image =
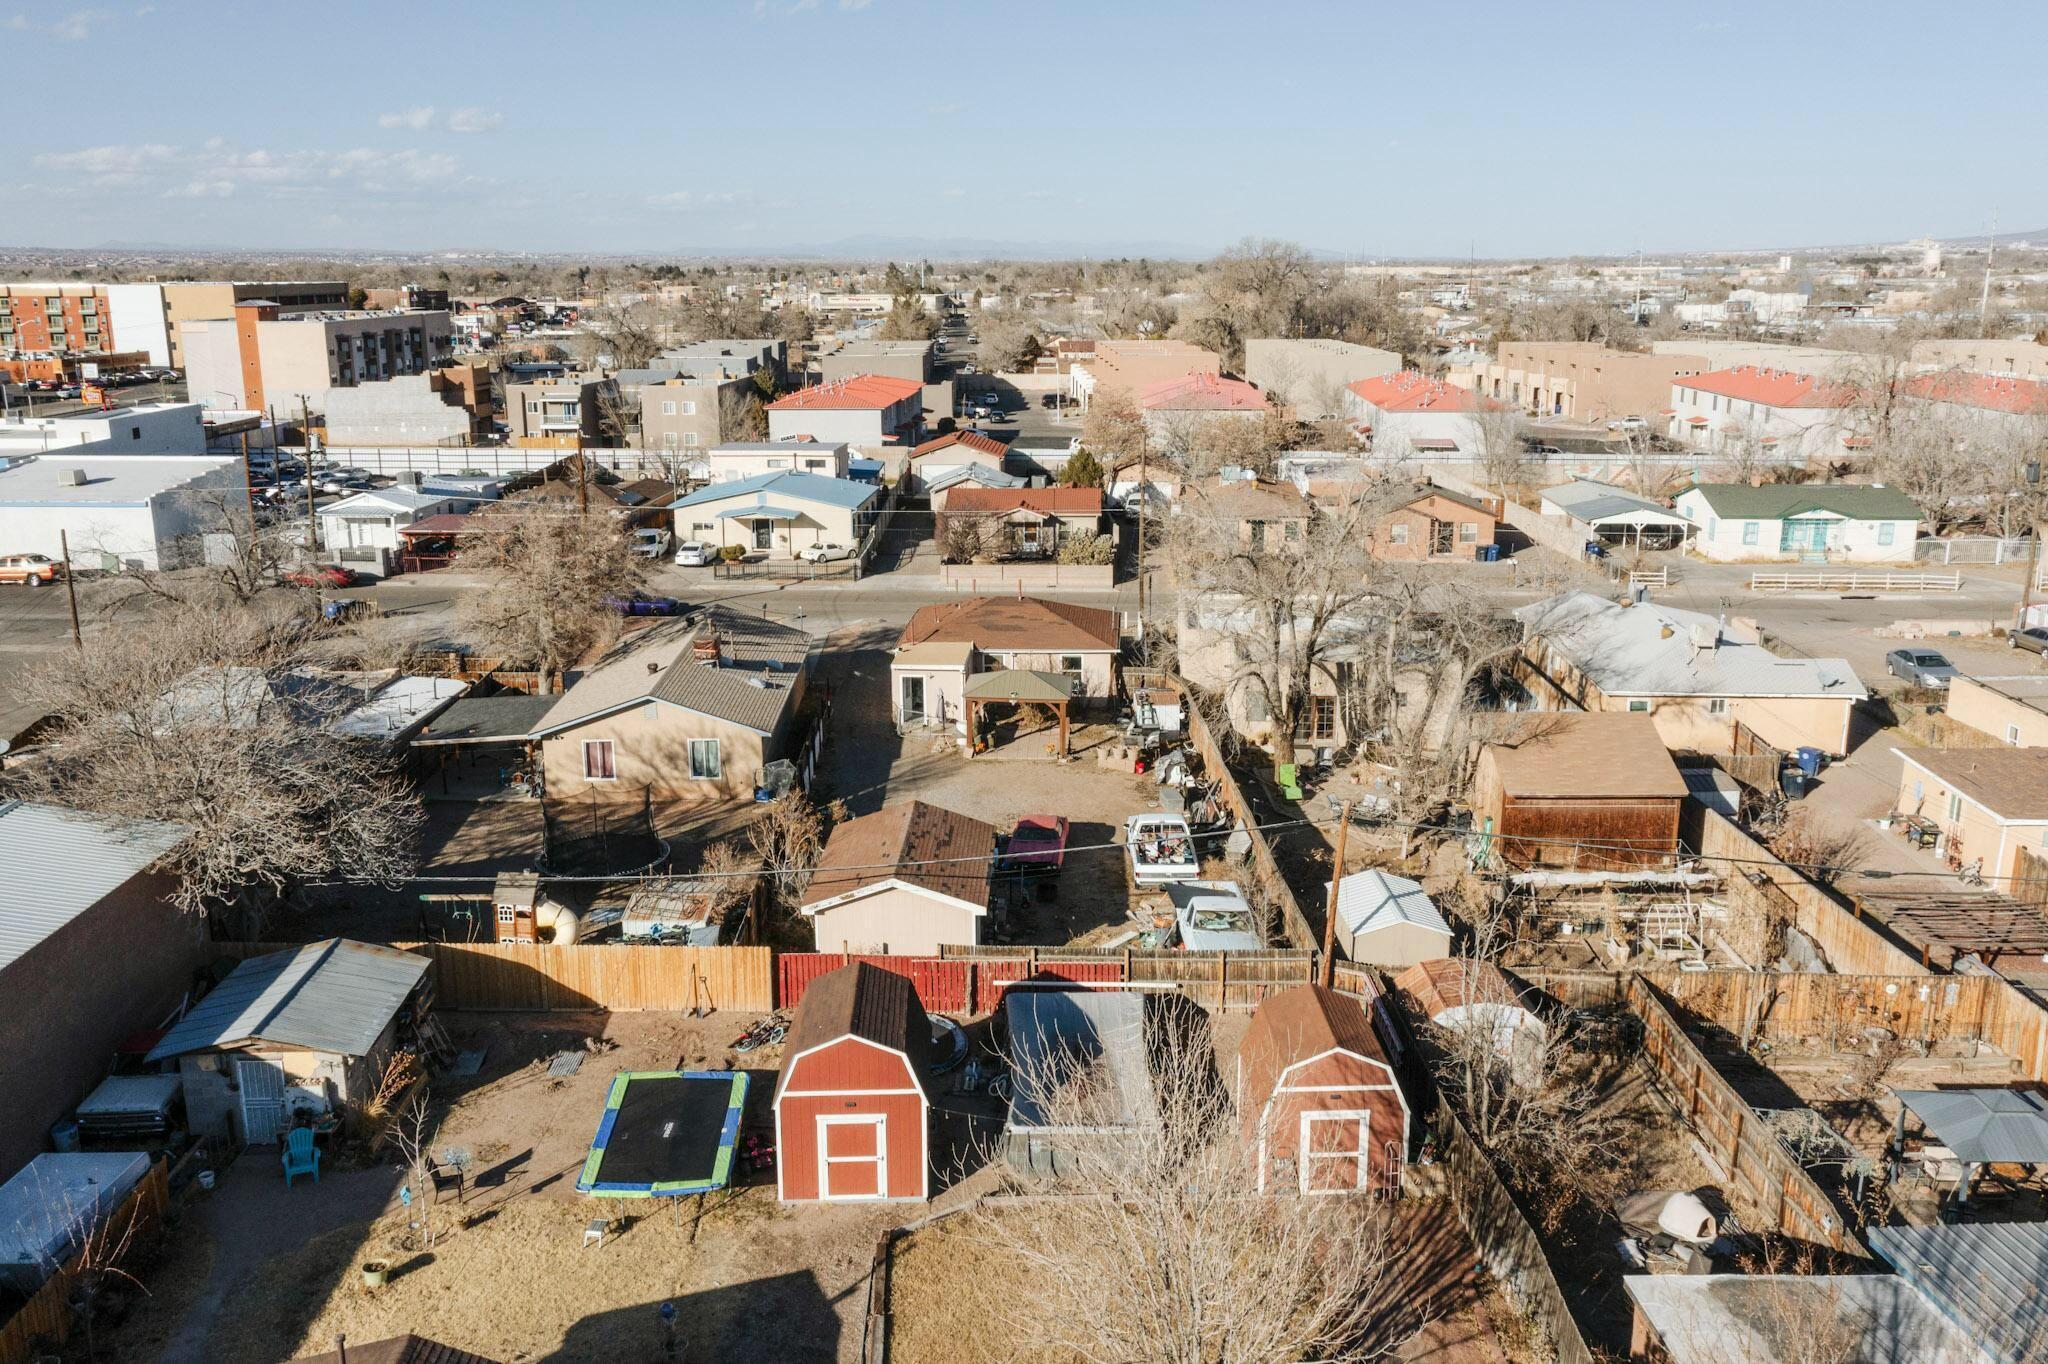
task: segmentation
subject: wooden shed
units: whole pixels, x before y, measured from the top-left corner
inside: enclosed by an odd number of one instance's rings
[[[1302,985],[1269,996],[1260,1004],[1239,1047],[1236,1069],[1237,1100],[1247,1137],[1259,1142],[1259,1192],[1339,1193],[1397,1191],[1407,1151],[1409,1107],[1361,1004],[1355,999],[1320,986]]]
[[[1441,1054],[1423,1025],[1433,1025],[1448,1032],[1489,1037],[1492,1049],[1510,1061],[1517,1074],[1533,1080],[1540,1073],[1549,1037],[1548,1027],[1535,1011],[1530,997],[1493,962],[1481,959],[1443,958],[1414,964],[1394,977],[1394,993],[1405,1011],[1426,1058]]]
[[[929,1196],[929,1094],[924,1073],[931,1045],[930,1022],[909,979],[858,961],[815,979],[804,993],[789,1034],[774,1102],[778,1155],[778,1195],[784,1201],[922,1200]]]
[[[1544,868],[1586,871],[1626,870],[1665,865],[1678,851],[1681,811],[1689,791],[1649,713],[1570,713],[1516,715],[1502,735],[1482,749],[1473,777],[1471,803],[1476,831],[1490,837],[1490,848],[1502,864],[1514,869]]]

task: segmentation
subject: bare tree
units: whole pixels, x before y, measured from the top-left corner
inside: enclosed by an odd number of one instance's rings
[[[11,794],[100,813],[183,825],[190,832],[159,865],[174,878],[173,900],[189,912],[261,911],[261,899],[313,878],[390,886],[412,871],[423,814],[393,755],[383,744],[337,734],[328,723],[362,699],[348,684],[305,670],[308,634],[302,622],[258,612],[169,603],[151,616],[148,629],[88,636],[82,649],[34,670],[26,688],[56,724],[42,760],[11,766],[4,777]]]
[[[543,684],[554,689],[567,668],[616,636],[618,618],[606,601],[633,594],[644,580],[644,561],[631,554],[624,526],[610,515],[580,516],[561,508],[507,509],[494,516],[490,532],[477,535],[455,558],[456,569],[482,577],[484,585],[460,599],[459,619],[466,638],[502,657],[531,664],[543,674]]]
[[[746,830],[747,843],[765,874],[770,876],[774,904],[785,915],[794,915],[822,854],[828,826],[826,816],[799,790],[791,790],[764,806]]]
[[[1006,311],[980,322],[977,356],[984,371],[991,373],[1016,372],[1027,368],[1035,362],[1041,350],[1040,339],[1031,318],[1019,311]]]
[[[1480,395],[1474,394],[1475,406],[1470,415],[1470,429],[1477,446],[1473,456],[1486,485],[1507,495],[1528,477],[1530,457],[1524,437],[1525,420],[1521,413],[1508,406],[1491,405]]]
[[[1093,453],[1108,467],[1116,468],[1127,460],[1135,460],[1147,450],[1149,438],[1143,415],[1134,398],[1121,388],[1096,392],[1083,418],[1080,439],[1081,447]]]
[[[946,562],[957,564],[989,562],[1004,548],[1006,537],[1000,523],[987,513],[950,512],[940,514],[937,524],[937,536]]]

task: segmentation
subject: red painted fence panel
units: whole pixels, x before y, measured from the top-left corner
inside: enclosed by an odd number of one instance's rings
[[[927,1012],[966,1013],[970,996],[969,983],[974,964],[965,960],[902,956],[851,955],[834,953],[782,953],[776,958],[778,1007],[795,1008],[810,983],[822,975],[857,960],[911,979]]]
[[[975,961],[976,1013],[988,1013],[999,1007],[1004,994],[1010,986],[1026,980],[1038,982],[1066,982],[1080,984],[1121,984],[1125,975],[1122,961],[1033,963],[1027,958],[985,959]]]

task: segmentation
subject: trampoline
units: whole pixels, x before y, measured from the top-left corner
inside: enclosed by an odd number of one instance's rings
[[[744,1073],[725,1071],[696,1072],[625,1072],[614,1077],[602,1118],[575,1188],[580,1192],[600,1197],[679,1197],[710,1192],[727,1186],[748,1082]]]

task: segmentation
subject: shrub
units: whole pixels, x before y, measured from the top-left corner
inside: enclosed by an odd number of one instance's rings
[[[1110,536],[1099,534],[1076,536],[1065,541],[1059,546],[1058,561],[1063,564],[1076,565],[1107,565],[1114,561],[1114,545]]]

